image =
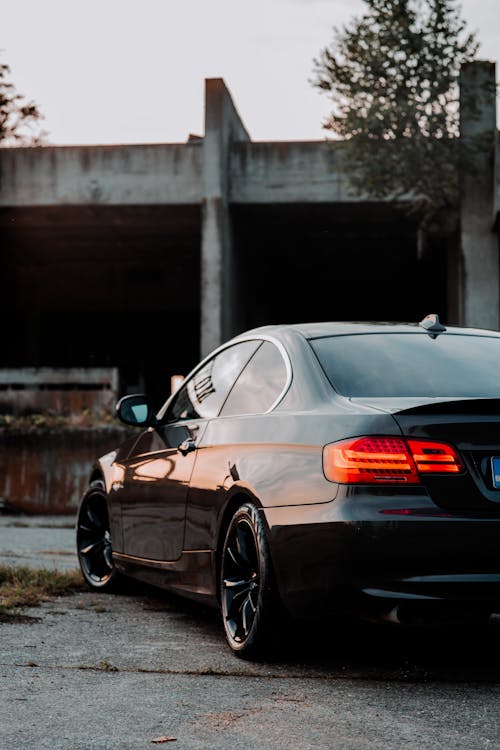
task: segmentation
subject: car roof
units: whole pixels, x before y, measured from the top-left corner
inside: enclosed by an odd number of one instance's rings
[[[363,322],[346,321],[342,322],[313,322],[307,323],[272,325],[253,329],[245,332],[242,336],[257,335],[275,336],[279,338],[284,335],[295,332],[308,339],[354,334],[395,333],[426,334],[433,334],[418,323],[378,322]],[[486,329],[446,326],[446,333],[455,334],[496,337],[500,337],[500,332]]]

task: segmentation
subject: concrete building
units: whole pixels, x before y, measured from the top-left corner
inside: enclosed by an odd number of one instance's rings
[[[342,143],[312,142],[252,142],[222,80],[206,80],[205,135],[182,144],[24,148],[0,150],[0,265],[3,282],[1,367],[82,366],[119,366],[126,387],[146,387],[162,399],[172,373],[187,371],[199,357],[236,332],[258,324],[326,319],[420,320],[427,312],[438,312],[446,322],[500,328],[499,229],[500,185],[495,97],[482,84],[496,80],[494,63],[474,63],[463,70],[461,87],[473,98],[480,117],[461,107],[463,137],[482,133],[484,148],[473,174],[463,174],[460,207],[429,240],[429,251],[420,259],[417,254],[415,223],[393,205],[354,197],[338,164]]]

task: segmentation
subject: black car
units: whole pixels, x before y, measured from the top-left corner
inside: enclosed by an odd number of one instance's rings
[[[221,606],[227,642],[236,653],[251,657],[264,647],[284,616],[302,617],[347,613],[406,621],[452,613],[485,618],[500,607],[500,334],[492,331],[445,327],[433,315],[418,324],[320,323],[259,328],[236,337],[201,362],[155,415],[143,395],[124,396],[116,407],[122,422],[143,427],[138,434],[97,462],[77,517],[77,548],[84,577],[93,589],[111,589],[123,574]]]

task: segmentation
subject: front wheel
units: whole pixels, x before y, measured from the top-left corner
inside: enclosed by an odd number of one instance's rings
[[[77,519],[77,550],[80,567],[86,583],[94,590],[110,590],[116,585],[118,574],[113,563],[110,530],[104,484],[101,479],[92,482],[82,499]]]
[[[227,640],[230,647],[236,655],[246,658],[254,658],[260,655],[269,647],[273,629],[276,602],[273,587],[271,561],[262,519],[256,506],[249,502],[239,507],[232,518],[226,534],[222,553],[220,586],[222,615]]]

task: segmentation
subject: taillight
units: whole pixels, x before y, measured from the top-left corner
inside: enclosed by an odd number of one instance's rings
[[[323,452],[323,459],[325,476],[331,481],[343,483],[418,483],[419,481],[415,466],[404,440],[399,438],[372,437],[374,438],[363,437],[326,445]]]
[[[457,454],[451,446],[433,441],[411,440],[407,441],[403,438],[381,437],[361,437],[330,444],[323,448],[323,465],[326,478],[333,482],[346,483],[397,484],[416,484],[420,482],[419,473],[458,473],[464,469]]]
[[[420,473],[460,473],[463,469],[463,465],[455,450],[449,445],[438,442],[415,440],[408,440],[409,447],[417,468]]]

